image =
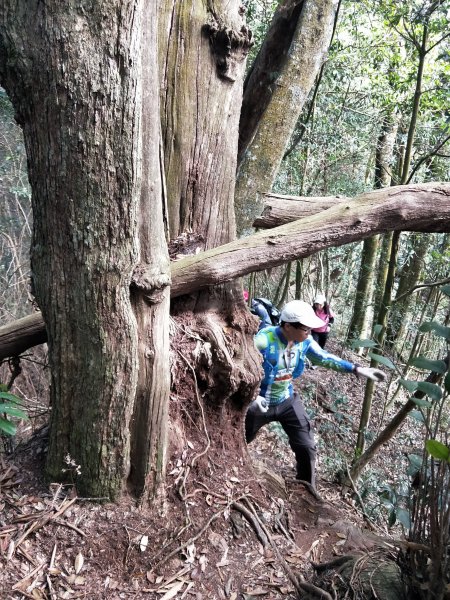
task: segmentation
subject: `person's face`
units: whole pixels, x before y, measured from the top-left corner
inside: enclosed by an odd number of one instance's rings
[[[289,341],[302,342],[309,336],[311,332],[311,328],[306,327],[300,323],[285,323],[284,328],[285,337]]]
[[[320,303],[315,303],[315,307],[319,310],[321,310],[323,308],[324,304]]]

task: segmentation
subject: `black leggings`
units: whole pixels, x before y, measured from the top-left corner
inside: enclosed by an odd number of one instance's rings
[[[312,336],[315,341],[319,344],[322,349],[324,349],[326,342],[328,338],[329,334],[328,332],[312,332]]]
[[[315,471],[316,449],[312,427],[303,405],[297,393],[279,404],[275,406],[270,406],[266,413],[262,413],[256,404],[247,411],[245,422],[246,443],[251,443],[262,426],[274,421],[279,422],[288,436],[290,446],[296,456],[296,463],[297,479],[305,480],[315,487]]]

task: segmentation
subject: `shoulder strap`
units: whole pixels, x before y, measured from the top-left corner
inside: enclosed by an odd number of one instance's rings
[[[267,347],[264,353],[263,367],[267,384],[270,385],[275,379],[278,369],[279,347],[278,343],[274,335],[275,327],[269,327],[259,332],[258,335],[264,334],[267,339]]]

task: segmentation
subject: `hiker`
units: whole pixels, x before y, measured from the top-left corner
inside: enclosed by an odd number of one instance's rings
[[[312,338],[318,343],[322,349],[324,349],[328,338],[331,327],[330,327],[334,322],[334,314],[326,300],[326,296],[320,293],[314,298],[313,307],[315,314],[325,323],[320,327],[312,329]]]
[[[279,317],[280,313],[278,309],[273,306],[272,302],[265,298],[253,298],[251,302],[251,313],[257,315],[260,319],[260,324],[258,330],[271,325],[277,325],[279,321]]]
[[[286,304],[280,314],[280,325],[262,328],[255,336],[255,346],[262,353],[264,375],[257,398],[249,405],[245,421],[246,443],[252,442],[261,427],[273,421],[278,421],[288,436],[290,446],[296,456],[296,478],[305,481],[315,488],[315,469],[316,449],[311,424],[299,395],[294,391],[292,381],[302,375],[307,357],[313,363],[338,371],[350,373],[377,381],[384,381],[385,375],[380,369],[363,367],[340,358],[325,351],[310,337],[311,329],[323,326],[324,322],[318,318],[309,304],[297,299]]]

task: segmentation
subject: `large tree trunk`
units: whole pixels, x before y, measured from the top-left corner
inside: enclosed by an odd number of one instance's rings
[[[77,485],[83,495],[116,497],[131,469],[129,428],[138,381],[138,367],[154,350],[143,347],[143,338],[138,338],[137,319],[141,325],[148,319],[143,297],[133,299],[137,312],[135,316],[130,299],[130,285],[134,271],[147,273],[146,293],[156,285],[167,285],[167,261],[155,253],[149,266],[144,263],[148,257],[143,247],[150,234],[142,237],[145,214],[140,210],[149,200],[146,193],[156,181],[141,190],[140,172],[142,151],[140,118],[142,110],[152,110],[150,95],[143,97],[141,68],[142,32],[156,19],[152,3],[118,0],[82,6],[76,3],[51,1],[45,3],[8,1],[2,2],[0,40],[0,77],[11,98],[23,129],[28,159],[34,219],[32,250],[33,279],[36,296],[46,323],[52,376],[51,395],[52,407],[47,472],[52,481],[61,479],[67,454],[82,468]],[[152,250],[161,249],[164,236],[159,193],[156,187],[151,210],[155,219],[145,224],[156,241]],[[152,147],[157,162],[158,139],[149,139],[143,155]],[[168,390],[157,391],[159,401],[165,403]],[[169,368],[150,364],[149,371]],[[162,300],[161,311],[167,311],[167,301]],[[143,60],[151,60],[151,46]],[[147,35],[146,43],[156,39]]]
[[[165,0],[161,4],[159,59],[161,71],[161,117],[170,235],[170,250],[175,259],[192,252],[204,251],[232,241],[236,236],[233,200],[234,194],[239,118],[246,55],[250,46],[250,34],[245,26],[239,0],[220,0],[216,2]],[[260,359],[251,342],[256,323],[245,308],[240,281],[211,287],[180,290],[172,302],[171,313],[174,319],[174,334],[172,338],[172,367],[174,375],[172,385],[171,428],[178,433],[173,442],[178,448],[186,448],[186,442],[193,439],[192,420],[204,427],[204,438],[195,445],[211,444],[211,453],[223,446],[223,429],[218,423],[232,421],[236,426],[226,445],[231,469],[245,444],[242,432],[243,406],[250,400],[260,378]]]

